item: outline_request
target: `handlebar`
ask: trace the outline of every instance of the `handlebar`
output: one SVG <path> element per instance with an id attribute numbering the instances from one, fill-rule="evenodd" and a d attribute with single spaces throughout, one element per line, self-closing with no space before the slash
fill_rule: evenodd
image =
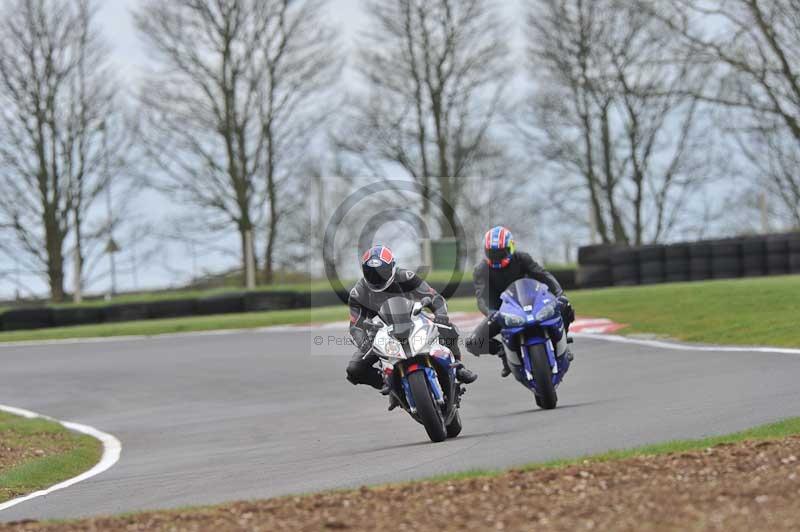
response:
<path id="1" fill-rule="evenodd" d="M 423 309 L 430 307 L 433 301 L 433 299 L 427 296 L 422 299 L 419 302 L 420 307 L 413 312 L 414 316 L 418 315 Z"/>

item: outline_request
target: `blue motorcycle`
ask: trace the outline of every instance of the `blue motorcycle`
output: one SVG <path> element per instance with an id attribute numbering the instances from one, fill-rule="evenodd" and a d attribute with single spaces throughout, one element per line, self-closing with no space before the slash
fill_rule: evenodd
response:
<path id="1" fill-rule="evenodd" d="M 520 279 L 507 288 L 501 296 L 502 305 L 495 317 L 502 326 L 501 335 L 509 367 L 517 380 L 534 393 L 537 405 L 544 409 L 552 409 L 556 407 L 557 399 L 556 389 L 563 379 L 570 366 L 570 361 L 566 355 L 568 339 L 560 310 L 559 300 L 549 291 L 547 286 L 532 279 Z"/>

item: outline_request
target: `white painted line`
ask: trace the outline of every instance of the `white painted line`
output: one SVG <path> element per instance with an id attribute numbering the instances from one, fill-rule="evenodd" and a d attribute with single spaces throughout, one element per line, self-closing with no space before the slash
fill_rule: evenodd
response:
<path id="1" fill-rule="evenodd" d="M 0 405 L 0 410 L 30 419 L 40 418 L 56 422 L 69 429 L 98 439 L 103 445 L 103 453 L 100 461 L 89 470 L 77 476 L 54 485 L 50 487 L 0 504 L 0 511 L 4 510 L 26 501 L 43 496 L 68 487 L 102 473 L 110 468 L 119 460 L 121 452 L 121 443 L 116 437 L 90 426 L 72 422 L 64 422 L 26 410 L 8 406 Z"/>
<path id="2" fill-rule="evenodd" d="M 580 333 L 576 332 L 569 335 L 579 338 L 586 338 L 625 344 L 630 344 L 669 350 L 700 352 L 719 352 L 742 353 L 764 353 L 781 354 L 800 355 L 800 349 L 796 349 L 772 347 L 738 347 L 683 344 L 664 341 L 638 339 L 615 335 L 596 334 L 586 332 Z"/>
<path id="3" fill-rule="evenodd" d="M 0 342 L 0 348 L 27 347 L 35 347 L 57 345 L 93 344 L 131 342 L 147 340 L 185 338 L 191 337 L 220 336 L 248 333 L 283 332 L 299 332 L 317 330 L 309 326 L 271 326 L 269 327 L 238 329 L 223 329 L 217 330 L 159 334 L 149 335 L 133 335 L 58 339 L 48 340 L 30 340 L 10 342 Z"/>
<path id="4" fill-rule="evenodd" d="M 592 326 L 613 324 L 612 320 L 606 319 L 576 319 L 571 326 L 576 326 L 574 325 L 583 326 Z"/>

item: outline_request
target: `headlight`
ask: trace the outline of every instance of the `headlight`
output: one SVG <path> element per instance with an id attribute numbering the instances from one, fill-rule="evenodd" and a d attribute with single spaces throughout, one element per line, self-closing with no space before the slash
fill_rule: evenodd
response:
<path id="1" fill-rule="evenodd" d="M 501 313 L 501 316 L 506 326 L 511 327 L 520 327 L 526 324 L 526 320 L 524 317 L 508 313 Z"/>
<path id="2" fill-rule="evenodd" d="M 429 335 L 427 330 L 421 327 L 411 338 L 410 345 L 412 349 L 412 352 L 416 353 L 424 348 L 428 343 L 429 339 Z"/>
<path id="3" fill-rule="evenodd" d="M 546 321 L 554 317 L 556 313 L 556 302 L 552 302 L 547 304 L 539 310 L 535 316 L 535 321 Z"/>
<path id="4" fill-rule="evenodd" d="M 398 341 L 393 339 L 389 339 L 384 346 L 384 351 L 386 355 L 390 357 L 394 357 L 398 358 L 403 356 L 403 352 L 402 345 Z"/>

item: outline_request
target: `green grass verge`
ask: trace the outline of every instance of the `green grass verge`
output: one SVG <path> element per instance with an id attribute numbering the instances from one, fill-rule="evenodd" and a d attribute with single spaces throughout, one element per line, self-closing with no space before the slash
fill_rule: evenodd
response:
<path id="1" fill-rule="evenodd" d="M 28 419 L 0 411 L 0 449 L 5 449 L 5 457 L 0 457 L 0 503 L 53 485 L 78 475 L 94 466 L 102 457 L 102 443 L 91 436 L 71 432 L 58 423 L 42 419 Z M 31 452 L 19 453 L 23 449 L 40 451 L 41 456 Z"/>
<path id="2" fill-rule="evenodd" d="M 44 329 L 27 331 L 12 331 L 0 333 L 0 342 L 56 340 L 64 339 L 123 336 L 152 336 L 165 334 L 232 329 L 249 329 L 277 325 L 318 323 L 336 321 L 346 321 L 349 313 L 344 305 L 339 306 L 279 311 L 256 312 L 179 318 L 148 320 Z"/>
<path id="3" fill-rule="evenodd" d="M 677 440 L 627 449 L 614 450 L 599 454 L 530 464 L 513 468 L 515 470 L 532 470 L 545 468 L 562 467 L 579 464 L 614 461 L 643 456 L 651 456 L 700 450 L 722 444 L 732 444 L 744 441 L 758 441 L 779 439 L 800 434 L 800 416 L 730 434 L 697 439 L 683 440 Z M 501 475 L 509 470 L 474 470 L 452 474 L 436 476 L 426 480 L 441 482 L 447 481 L 480 477 L 488 477 Z"/>
<path id="4" fill-rule="evenodd" d="M 621 334 L 651 334 L 685 341 L 739 345 L 767 345 L 781 347 L 800 347 L 800 334 L 796 325 L 800 315 L 800 276 L 779 277 L 575 291 L 569 294 L 578 313 L 583 316 L 604 317 L 629 325 Z M 226 329 L 244 329 L 278 325 L 343 321 L 347 319 L 347 311 L 344 305 L 309 309 L 262 312 L 140 321 L 0 333 L 0 342 L 136 335 L 153 335 Z M 451 312 L 476 312 L 477 308 L 473 298 L 457 298 L 448 302 Z"/>
<path id="5" fill-rule="evenodd" d="M 800 331 L 797 326 L 800 319 L 800 276 L 789 276 L 659 285 L 627 288 L 614 288 L 571 292 L 570 296 L 578 313 L 585 316 L 604 317 L 629 325 L 621 334 L 647 333 L 692 342 L 743 345 L 766 345 L 784 347 L 800 347 Z"/>

